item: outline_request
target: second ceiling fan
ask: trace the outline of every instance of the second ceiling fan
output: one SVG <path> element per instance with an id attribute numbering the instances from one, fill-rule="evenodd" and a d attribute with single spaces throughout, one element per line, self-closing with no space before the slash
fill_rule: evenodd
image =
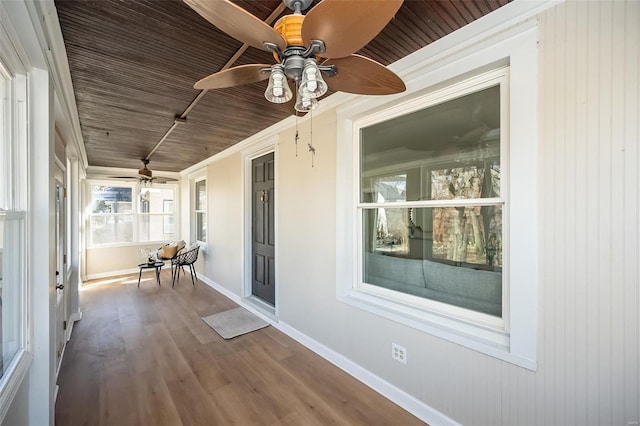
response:
<path id="1" fill-rule="evenodd" d="M 270 79 L 264 96 L 273 103 L 284 103 L 294 99 L 294 95 L 287 81 L 293 81 L 295 93 L 295 110 L 301 112 L 307 112 L 316 108 L 320 97 L 329 90 L 368 95 L 382 95 L 398 93 L 406 89 L 402 80 L 394 73 L 378 62 L 355 53 L 371 41 L 391 20 L 402 4 L 404 0 L 322 0 L 305 15 L 301 12 L 310 6 L 314 0 L 283 0 L 284 4 L 294 12 L 279 19 L 273 28 L 250 13 L 228 0 L 184 0 L 189 6 L 215 26 L 243 43 L 273 53 L 277 64 L 254 64 L 237 66 L 215 73 L 196 82 L 194 88 L 202 90 L 218 89 L 253 83 Z"/>

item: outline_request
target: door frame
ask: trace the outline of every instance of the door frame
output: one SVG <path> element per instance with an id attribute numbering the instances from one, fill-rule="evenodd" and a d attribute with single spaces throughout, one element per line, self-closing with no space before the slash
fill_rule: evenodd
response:
<path id="1" fill-rule="evenodd" d="M 55 364 L 56 378 L 59 372 L 68 339 L 69 320 L 68 315 L 69 275 L 69 250 L 67 238 L 67 216 L 69 213 L 67 210 L 67 172 L 66 165 L 56 157 L 55 161 L 54 184 L 54 216 L 56 213 L 57 205 L 56 194 L 56 188 L 58 184 L 61 189 L 60 212 L 60 217 L 54 220 L 54 243 L 56 247 L 56 270 L 59 269 L 60 283 L 64 286 L 60 293 L 55 288 L 54 323 L 53 327 L 55 338 L 55 352 L 56 366 Z M 63 259 L 61 267 L 58 263 L 59 249 L 62 249 L 62 257 L 66 256 L 66 261 Z M 66 323 L 66 328 L 63 326 L 61 331 L 57 329 L 60 323 Z M 58 341 L 60 337 L 62 347 L 58 348 Z M 54 276 L 56 285 L 58 284 L 58 279 Z M 57 317 L 60 312 L 63 318 Z M 62 335 L 57 335 L 60 331 Z M 56 222 L 59 218 L 60 222 Z M 58 357 L 58 350 L 60 353 Z"/>
<path id="2" fill-rule="evenodd" d="M 271 319 L 277 321 L 279 314 L 279 250 L 278 237 L 279 233 L 278 214 L 278 163 L 279 159 L 278 150 L 278 138 L 275 136 L 255 145 L 241 153 L 243 164 L 243 201 L 242 205 L 243 221 L 242 231 L 243 253 L 243 260 L 241 298 L 244 302 L 249 304 Z M 274 176 L 274 222 L 275 244 L 275 306 L 271 306 L 267 303 L 252 295 L 252 271 L 253 267 L 252 248 L 252 160 L 273 152 L 275 165 Z"/>

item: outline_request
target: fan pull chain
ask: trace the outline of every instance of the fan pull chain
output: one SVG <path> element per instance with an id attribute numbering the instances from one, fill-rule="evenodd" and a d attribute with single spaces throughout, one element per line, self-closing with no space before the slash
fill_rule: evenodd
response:
<path id="1" fill-rule="evenodd" d="M 310 113 L 310 142 L 308 145 L 310 153 L 311 151 L 312 157 L 312 168 L 314 167 L 314 163 L 316 150 L 314 146 L 313 145 L 313 110 L 311 110 Z"/>
<path id="2" fill-rule="evenodd" d="M 295 117 L 295 153 L 296 159 L 298 156 L 298 143 L 299 139 L 298 124 L 298 113 L 296 110 Z"/>

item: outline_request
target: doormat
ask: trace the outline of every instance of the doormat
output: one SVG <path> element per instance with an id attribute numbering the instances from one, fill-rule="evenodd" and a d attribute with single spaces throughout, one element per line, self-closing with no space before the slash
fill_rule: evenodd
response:
<path id="1" fill-rule="evenodd" d="M 225 339 L 230 339 L 268 326 L 270 324 L 243 308 L 239 307 L 234 309 L 215 314 L 202 318 L 204 322 L 214 329 L 219 335 Z"/>

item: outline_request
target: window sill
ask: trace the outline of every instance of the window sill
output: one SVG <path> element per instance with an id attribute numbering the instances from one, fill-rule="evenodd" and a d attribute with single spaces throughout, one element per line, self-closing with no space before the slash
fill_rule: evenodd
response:
<path id="1" fill-rule="evenodd" d="M 440 313 L 428 311 L 390 300 L 386 298 L 357 289 L 350 289 L 344 294 L 338 297 L 340 301 L 368 312 L 419 330 L 460 345 L 528 369 L 535 371 L 537 367 L 535 361 L 521 357 L 510 352 L 510 336 L 506 332 L 463 321 L 459 319 L 450 317 Z"/>
<path id="2" fill-rule="evenodd" d="M 31 364 L 33 357 L 31 353 L 24 350 L 21 350 L 9 365 L 1 382 L 0 389 L 0 423 L 3 421 L 15 396 L 27 373 Z"/>

